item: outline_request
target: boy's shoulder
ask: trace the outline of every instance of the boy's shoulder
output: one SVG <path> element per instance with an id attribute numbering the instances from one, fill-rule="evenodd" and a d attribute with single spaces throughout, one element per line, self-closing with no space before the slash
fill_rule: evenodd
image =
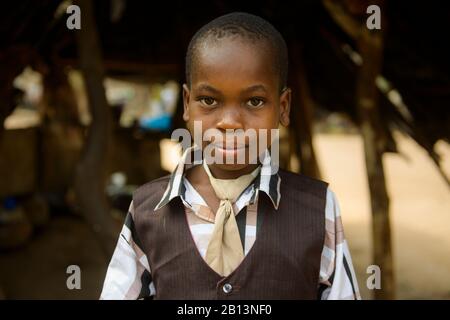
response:
<path id="1" fill-rule="evenodd" d="M 316 194 L 316 195 L 322 193 L 327 190 L 329 184 L 325 181 L 310 177 L 300 173 L 296 173 L 279 168 L 278 173 L 281 179 L 281 185 L 284 186 L 284 190 L 298 191 Z"/>
<path id="2" fill-rule="evenodd" d="M 133 204 L 135 208 L 145 203 L 147 204 L 154 203 L 154 207 L 160 200 L 164 194 L 165 191 L 170 180 L 171 176 L 170 174 L 164 176 L 150 181 L 138 187 L 133 193 Z"/>

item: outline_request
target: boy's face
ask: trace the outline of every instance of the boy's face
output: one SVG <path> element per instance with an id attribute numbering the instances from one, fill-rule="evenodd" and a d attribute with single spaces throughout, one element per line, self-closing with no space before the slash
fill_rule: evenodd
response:
<path id="1" fill-rule="evenodd" d="M 225 131 L 240 129 L 244 130 L 253 129 L 258 133 L 260 129 L 266 129 L 268 133 L 267 145 L 270 146 L 270 129 L 276 129 L 280 123 L 286 127 L 289 123 L 289 114 L 291 94 L 289 89 L 284 90 L 280 95 L 280 86 L 279 75 L 272 66 L 274 60 L 271 54 L 263 44 L 246 43 L 240 39 L 225 39 L 218 41 L 209 41 L 202 48 L 198 49 L 196 60 L 192 67 L 190 88 L 185 84 L 183 88 L 184 112 L 183 117 L 187 124 L 188 129 L 193 133 L 194 121 L 201 121 L 203 131 L 210 129 L 216 129 L 222 134 L 225 141 Z M 233 156 L 237 159 L 238 152 L 244 152 L 246 161 L 242 164 L 210 164 L 211 171 L 219 178 L 233 178 L 252 171 L 257 165 L 249 165 L 249 146 L 252 142 L 260 145 L 259 141 L 250 141 L 247 137 L 244 146 L 232 144 L 231 150 L 227 140 L 227 146 L 223 145 L 214 148 L 214 152 L 218 152 L 220 157 Z M 211 142 L 205 141 L 203 145 L 203 149 Z"/>

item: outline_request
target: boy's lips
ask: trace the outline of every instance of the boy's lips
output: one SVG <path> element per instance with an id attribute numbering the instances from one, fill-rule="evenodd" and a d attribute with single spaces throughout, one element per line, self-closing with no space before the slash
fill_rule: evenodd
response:
<path id="1" fill-rule="evenodd" d="M 213 145 L 215 150 L 217 150 L 217 151 L 225 156 L 232 156 L 236 155 L 241 152 L 246 151 L 244 150 L 248 147 L 247 145 L 230 143 L 225 145 L 221 143 L 218 144 L 214 143 Z"/>
<path id="2" fill-rule="evenodd" d="M 229 143 L 231 144 L 224 144 L 220 143 L 218 144 L 213 144 L 214 147 L 219 149 L 226 150 L 238 150 L 247 148 L 247 145 L 239 144 L 240 145 L 236 144 Z"/>

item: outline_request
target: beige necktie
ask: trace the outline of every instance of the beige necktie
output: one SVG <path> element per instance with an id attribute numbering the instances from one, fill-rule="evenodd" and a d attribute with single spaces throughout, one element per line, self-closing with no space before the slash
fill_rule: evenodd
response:
<path id="1" fill-rule="evenodd" d="M 220 204 L 215 216 L 215 223 L 213 232 L 205 254 L 205 260 L 212 269 L 222 276 L 228 276 L 240 264 L 244 257 L 243 249 L 232 205 L 243 191 L 248 187 L 258 174 L 260 166 L 251 173 L 240 177 L 236 179 L 217 179 L 213 177 L 205 161 L 203 161 L 204 168 L 209 177 L 212 186 L 217 196 L 220 200 Z"/>

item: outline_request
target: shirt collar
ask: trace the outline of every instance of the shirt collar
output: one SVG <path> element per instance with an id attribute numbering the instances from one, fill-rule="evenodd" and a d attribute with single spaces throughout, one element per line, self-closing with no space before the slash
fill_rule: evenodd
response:
<path id="1" fill-rule="evenodd" d="M 252 184 L 256 187 L 250 202 L 253 203 L 257 198 L 258 191 L 264 191 L 270 199 L 275 209 L 278 209 L 281 196 L 280 189 L 281 178 L 275 168 L 270 156 L 270 152 L 266 150 L 264 155 L 260 172 Z M 183 182 L 183 179 L 185 171 L 193 166 L 201 163 L 201 161 L 192 163 L 191 159 L 197 159 L 197 157 L 192 157 L 192 152 L 202 152 L 199 148 L 195 146 L 186 149 L 173 173 L 172 173 L 167 187 L 160 201 L 155 208 L 155 211 L 163 207 L 176 197 L 183 197 L 186 188 Z"/>

